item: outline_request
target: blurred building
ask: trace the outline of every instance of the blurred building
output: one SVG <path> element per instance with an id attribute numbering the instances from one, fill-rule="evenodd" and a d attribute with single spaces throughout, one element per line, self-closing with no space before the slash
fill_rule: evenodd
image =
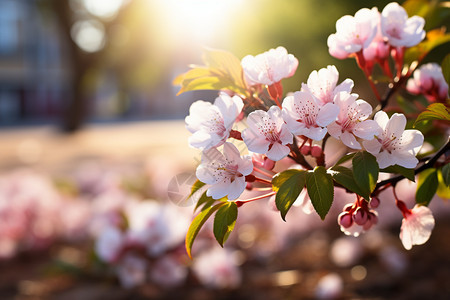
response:
<path id="1" fill-rule="evenodd" d="M 0 0 L 0 125 L 56 119 L 61 112 L 63 107 L 62 99 L 64 90 L 67 89 L 67 81 L 69 74 L 64 65 L 64 60 L 62 56 L 60 37 L 56 24 L 49 19 L 44 19 L 43 15 L 39 13 L 39 8 L 36 1 L 22 0 Z"/>

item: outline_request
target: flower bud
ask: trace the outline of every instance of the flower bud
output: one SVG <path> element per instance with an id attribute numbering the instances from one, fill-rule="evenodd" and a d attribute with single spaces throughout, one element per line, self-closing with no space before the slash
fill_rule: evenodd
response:
<path id="1" fill-rule="evenodd" d="M 247 182 L 246 185 L 246 189 L 250 191 L 251 190 L 253 189 L 253 184 L 251 182 Z"/>
<path id="2" fill-rule="evenodd" d="M 380 201 L 377 197 L 373 197 L 373 199 L 372 197 L 369 203 L 369 206 L 372 208 L 377 208 L 379 206 L 380 202 Z"/>
<path id="3" fill-rule="evenodd" d="M 363 225 L 368 221 L 368 217 L 366 211 L 361 208 L 357 208 L 355 212 L 353 214 L 353 221 L 357 224 L 362 226 Z"/>
<path id="4" fill-rule="evenodd" d="M 370 222 L 374 225 L 378 223 L 378 218 L 376 212 L 372 211 L 370 211 L 368 216 L 370 220 Z"/>
<path id="5" fill-rule="evenodd" d="M 352 224 L 353 222 L 351 214 L 350 214 L 347 212 L 342 212 L 338 217 L 338 224 L 345 228 L 349 228 Z"/>
<path id="6" fill-rule="evenodd" d="M 317 146 L 313 146 L 311 149 L 311 154 L 312 156 L 317 158 L 321 156 L 322 155 L 322 151 L 321 147 Z"/>
<path id="7" fill-rule="evenodd" d="M 263 167 L 264 169 L 268 170 L 272 170 L 274 168 L 275 164 L 276 163 L 272 160 L 266 157 L 264 160 Z"/>
<path id="8" fill-rule="evenodd" d="M 307 145 L 303 145 L 303 147 L 301 147 L 300 151 L 302 155 L 306 155 L 305 156 L 310 154 L 311 148 L 311 147 Z"/>
<path id="9" fill-rule="evenodd" d="M 349 203 L 345 205 L 343 209 L 344 213 L 346 210 L 346 212 L 350 212 L 353 208 L 354 204 L 353 203 Z"/>

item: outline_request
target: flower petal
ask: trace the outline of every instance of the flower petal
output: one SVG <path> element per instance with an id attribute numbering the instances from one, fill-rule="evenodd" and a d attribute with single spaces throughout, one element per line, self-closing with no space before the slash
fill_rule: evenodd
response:
<path id="1" fill-rule="evenodd" d="M 379 134 L 381 130 L 381 129 L 378 124 L 373 120 L 366 120 L 364 121 L 356 124 L 353 130 L 353 133 L 358 137 L 366 140 L 370 140 L 374 139 L 374 136 Z"/>
<path id="2" fill-rule="evenodd" d="M 316 121 L 317 125 L 324 127 L 325 127 L 334 121 L 335 121 L 339 113 L 339 107 L 336 105 L 332 103 L 328 103 L 321 107 L 320 109 L 317 116 Z"/>
<path id="3" fill-rule="evenodd" d="M 267 157 L 272 160 L 274 161 L 278 161 L 285 157 L 290 153 L 290 149 L 288 146 L 282 145 L 278 143 L 274 143 L 271 148 L 267 153 Z"/>
<path id="4" fill-rule="evenodd" d="M 229 186 L 228 200 L 234 200 L 238 198 L 242 193 L 245 189 L 246 185 L 244 177 L 237 177 Z"/>
<path id="5" fill-rule="evenodd" d="M 346 131 L 342 133 L 342 134 L 340 137 L 341 141 L 348 147 L 354 149 L 361 149 L 361 145 L 359 143 L 356 139 L 354 135 Z"/>

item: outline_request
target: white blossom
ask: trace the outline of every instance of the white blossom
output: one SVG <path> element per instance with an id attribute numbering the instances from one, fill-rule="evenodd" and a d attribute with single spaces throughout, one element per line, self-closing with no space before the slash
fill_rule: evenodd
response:
<path id="1" fill-rule="evenodd" d="M 428 207 L 424 206 L 420 206 L 416 204 L 410 212 L 410 214 L 406 214 L 402 222 L 400 234 L 400 238 L 405 249 L 410 250 L 413 245 L 421 245 L 427 242 L 435 225 L 435 221 L 431 211 Z"/>
<path id="2" fill-rule="evenodd" d="M 330 54 L 335 57 L 342 59 L 347 57 L 351 54 L 358 52 L 369 46 L 369 45 L 375 36 L 377 27 L 378 17 L 378 10 L 374 8 L 372 10 L 364 8 L 356 12 L 355 16 L 346 15 L 340 18 L 336 23 L 336 33 L 329 36 L 327 42 Z"/>
<path id="3" fill-rule="evenodd" d="M 232 143 L 225 143 L 223 149 L 223 154 L 215 148 L 203 151 L 202 156 L 202 162 L 198 167 L 196 171 L 197 178 L 202 182 L 211 185 L 207 191 L 207 196 L 217 199 L 227 196 L 229 200 L 237 199 L 246 188 L 245 176 L 250 174 L 253 170 L 253 165 L 250 157 L 241 157 L 237 148 Z"/>
<path id="4" fill-rule="evenodd" d="M 282 117 L 280 108 L 276 106 L 272 106 L 267 112 L 260 110 L 254 111 L 248 115 L 247 122 L 249 127 L 242 132 L 242 137 L 249 150 L 257 153 L 266 154 L 270 160 L 277 161 L 289 155 L 290 149 L 287 145 L 293 143 L 293 135 L 289 131 Z"/>
<path id="5" fill-rule="evenodd" d="M 249 55 L 245 56 L 241 61 L 242 66 L 247 84 L 251 86 L 260 84 L 271 85 L 280 81 L 284 78 L 291 77 L 296 71 L 298 64 L 298 60 L 291 54 L 289 54 L 285 48 L 280 46 L 275 49 L 271 49 L 261 54 L 255 56 Z"/>
<path id="6" fill-rule="evenodd" d="M 446 100 L 448 96 L 448 85 L 443 75 L 441 67 L 435 63 L 429 63 L 423 65 L 418 69 L 414 72 L 413 77 L 408 80 L 406 87 L 409 93 L 416 94 L 421 94 L 425 95 L 428 99 L 432 101 L 439 100 Z"/>
<path id="7" fill-rule="evenodd" d="M 361 149 L 361 144 L 355 139 L 358 137 L 367 140 L 373 139 L 375 134 L 377 134 L 379 130 L 379 126 L 375 121 L 366 119 L 372 114 L 372 108 L 370 104 L 363 100 L 356 100 L 358 96 L 357 94 L 350 94 L 346 92 L 341 92 L 336 97 L 334 103 L 339 106 L 340 110 L 336 121 L 327 126 L 329 134 L 337 139 L 339 139 L 347 146 L 353 149 Z"/>
<path id="8" fill-rule="evenodd" d="M 339 112 L 338 106 L 332 103 L 328 103 L 322 106 L 320 106 L 316 97 L 307 92 L 298 91 L 292 95 L 285 98 L 282 105 L 283 109 L 282 108 L 283 117 L 290 131 L 296 135 L 303 135 L 314 140 L 322 140 L 327 132 L 326 126 L 335 120 Z"/>
<path id="9" fill-rule="evenodd" d="M 424 140 L 423 134 L 417 130 L 405 130 L 406 122 L 406 117 L 402 114 L 394 113 L 390 119 L 384 111 L 380 111 L 375 115 L 374 119 L 381 128 L 380 134 L 376 136 L 373 140 L 363 142 L 363 146 L 367 151 L 375 156 L 380 168 L 382 169 L 395 164 L 408 168 L 414 168 L 418 163 L 416 156 L 422 145 Z"/>
<path id="10" fill-rule="evenodd" d="M 230 135 L 230 132 L 234 123 L 241 112 L 244 105 L 242 99 L 236 95 L 232 97 L 222 92 L 215 100 L 214 104 L 205 101 L 199 100 L 193 103 L 190 108 L 190 115 L 185 118 L 186 128 L 193 134 L 189 138 L 189 145 L 202 150 L 222 145 Z"/>
<path id="11" fill-rule="evenodd" d="M 409 19 L 405 9 L 397 3 L 393 2 L 386 5 L 381 14 L 381 30 L 383 34 L 388 40 L 389 44 L 395 47 L 411 47 L 416 45 L 422 41 L 425 36 L 425 32 L 423 28 L 425 24 L 425 20 L 419 16 L 414 16 Z"/>
<path id="12" fill-rule="evenodd" d="M 310 92 L 312 94 L 318 99 L 322 105 L 329 103 L 334 101 L 334 97 L 340 92 L 344 91 L 350 93 L 354 85 L 353 80 L 347 78 L 341 84 L 337 85 L 339 74 L 337 69 L 334 65 L 330 65 L 326 67 L 328 68 L 323 68 L 318 71 L 313 71 L 309 76 L 306 84 L 302 83 L 302 91 Z"/>
<path id="13" fill-rule="evenodd" d="M 96 252 L 99 258 L 104 261 L 109 263 L 113 262 L 118 259 L 118 256 L 123 246 L 125 241 L 124 235 L 117 227 L 110 226 L 103 230 L 96 242 L 95 247 Z"/>

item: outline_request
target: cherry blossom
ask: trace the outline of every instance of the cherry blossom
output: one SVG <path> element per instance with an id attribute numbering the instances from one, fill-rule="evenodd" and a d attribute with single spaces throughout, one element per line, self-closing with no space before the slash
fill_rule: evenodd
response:
<path id="1" fill-rule="evenodd" d="M 117 266 L 116 271 L 121 284 L 125 288 L 132 288 L 139 285 L 144 283 L 146 279 L 147 269 L 147 264 L 146 260 L 130 253 L 126 255 L 121 260 Z"/>
<path id="2" fill-rule="evenodd" d="M 241 61 L 242 66 L 247 84 L 251 86 L 260 84 L 271 85 L 280 81 L 284 78 L 292 77 L 298 67 L 298 60 L 291 54 L 289 54 L 285 48 L 280 46 L 275 49 L 271 49 L 261 54 L 255 56 L 249 55 L 245 56 Z"/>
<path id="3" fill-rule="evenodd" d="M 419 16 L 414 16 L 409 19 L 405 9 L 397 3 L 393 2 L 386 5 L 381 14 L 381 21 L 380 19 L 381 30 L 383 34 L 388 40 L 389 44 L 395 47 L 411 47 L 416 45 L 424 39 L 425 35 L 423 28 L 425 24 L 425 20 Z"/>
<path id="4" fill-rule="evenodd" d="M 369 45 L 375 36 L 377 27 L 378 17 L 378 10 L 375 8 L 371 10 L 366 8 L 362 8 L 353 16 L 347 15 L 340 18 L 336 23 L 336 33 L 329 36 L 327 42 L 330 54 L 335 57 L 341 59 L 347 58 L 351 54 L 356 53 L 369 46 Z"/>
<path id="5" fill-rule="evenodd" d="M 193 103 L 190 108 L 190 115 L 185 118 L 186 127 L 193 135 L 189 137 L 189 146 L 203 150 L 222 145 L 230 135 L 230 132 L 234 123 L 241 112 L 244 105 L 242 100 L 240 97 L 236 96 L 231 97 L 225 93 L 221 93 L 215 100 L 214 104 L 205 101 L 199 100 Z"/>
<path id="6" fill-rule="evenodd" d="M 363 49 L 363 55 L 366 63 L 372 61 L 377 60 L 381 60 L 386 59 L 389 55 L 389 45 L 385 39 L 382 33 L 380 23 L 381 15 L 377 8 L 373 8 L 372 10 L 376 11 L 377 19 L 377 31 L 375 36 L 371 43 L 367 47 Z"/>
<path id="7" fill-rule="evenodd" d="M 240 285 L 242 278 L 241 273 L 237 265 L 236 259 L 232 252 L 228 249 L 224 249 L 215 247 L 210 250 L 199 255 L 194 262 L 193 269 L 194 273 L 203 284 L 208 287 L 221 289 L 226 288 L 235 288 Z"/>
<path id="8" fill-rule="evenodd" d="M 363 145 L 367 151 L 375 156 L 380 168 L 382 169 L 395 164 L 408 168 L 414 168 L 418 163 L 416 156 L 422 145 L 424 140 L 423 134 L 417 130 L 405 130 L 406 122 L 406 117 L 402 114 L 394 113 L 390 119 L 384 111 L 380 111 L 375 114 L 374 119 L 381 128 L 380 134 L 376 136 L 373 140 L 363 142 Z"/>
<path id="9" fill-rule="evenodd" d="M 312 94 L 318 99 L 322 105 L 328 103 L 333 102 L 335 96 L 340 92 L 345 91 L 350 93 L 354 85 L 353 80 L 349 79 L 345 79 L 341 84 L 337 85 L 339 74 L 337 69 L 334 65 L 330 65 L 326 67 L 328 68 L 323 68 L 318 71 L 313 71 L 309 76 L 306 84 L 302 83 L 302 91 L 310 92 Z"/>
<path id="10" fill-rule="evenodd" d="M 155 265 L 151 268 L 150 278 L 155 282 L 167 287 L 175 286 L 181 284 L 185 279 L 187 275 L 188 271 L 186 267 L 178 260 L 174 257 L 170 256 L 164 256 L 156 261 Z"/>
<path id="11" fill-rule="evenodd" d="M 428 241 L 435 224 L 435 221 L 431 211 L 428 207 L 424 206 L 420 206 L 416 204 L 413 209 L 409 211 L 409 213 L 404 214 L 404 218 L 402 222 L 400 234 L 400 238 L 405 249 L 410 250 L 413 245 L 421 245 Z"/>
<path id="12" fill-rule="evenodd" d="M 124 235 L 117 227 L 110 226 L 102 231 L 96 242 L 95 247 L 96 252 L 99 258 L 104 261 L 110 263 L 114 262 L 117 260 L 125 241 Z"/>
<path id="13" fill-rule="evenodd" d="M 413 77 L 408 80 L 406 88 L 410 93 L 415 94 L 422 94 L 426 96 L 430 101 L 443 101 L 447 99 L 448 95 L 448 86 L 443 75 L 441 67 L 435 63 L 430 63 L 422 65 L 418 70 L 414 71 Z"/>
<path id="14" fill-rule="evenodd" d="M 162 205 L 154 201 L 149 200 L 135 203 L 128 206 L 125 212 L 129 223 L 129 228 L 127 232 L 127 240 L 129 244 L 138 244 L 146 248 L 149 255 L 153 256 L 162 254 L 165 251 L 182 243 L 189 221 L 184 215 L 167 205 Z"/>
<path id="15" fill-rule="evenodd" d="M 245 176 L 250 174 L 254 168 L 250 157 L 241 157 L 237 148 L 232 143 L 225 143 L 223 149 L 223 154 L 215 148 L 212 148 L 203 152 L 202 157 L 202 162 L 198 167 L 196 171 L 197 178 L 202 182 L 211 185 L 207 191 L 207 196 L 217 199 L 227 196 L 230 201 L 238 198 L 244 190 L 246 186 L 245 180 Z"/>
<path id="16" fill-rule="evenodd" d="M 303 135 L 314 140 L 322 140 L 327 132 L 326 126 L 335 120 L 339 112 L 339 107 L 332 103 L 328 103 L 321 107 L 320 107 L 318 99 L 311 94 L 306 92 L 299 91 L 285 98 L 282 105 L 283 109 L 282 110 L 283 117 L 290 131 L 296 135 Z"/>
<path id="17" fill-rule="evenodd" d="M 336 97 L 334 103 L 339 106 L 340 110 L 336 121 L 327 126 L 329 134 L 337 139 L 339 139 L 348 147 L 355 149 L 361 149 L 361 146 L 356 139 L 356 137 L 368 140 L 373 139 L 375 134 L 377 134 L 379 130 L 379 126 L 375 121 L 366 119 L 372 114 L 372 108 L 369 103 L 361 99 L 357 100 L 358 94 L 350 94 L 346 92 L 340 92 Z"/>
<path id="18" fill-rule="evenodd" d="M 266 112 L 262 110 L 257 110 L 249 114 L 247 119 L 247 123 L 249 127 L 242 132 L 242 137 L 249 150 L 257 153 L 266 154 L 270 160 L 277 161 L 285 157 L 289 154 L 290 148 L 285 145 L 293 143 L 293 135 L 289 131 L 282 117 L 281 109 L 277 106 L 273 106 Z"/>

